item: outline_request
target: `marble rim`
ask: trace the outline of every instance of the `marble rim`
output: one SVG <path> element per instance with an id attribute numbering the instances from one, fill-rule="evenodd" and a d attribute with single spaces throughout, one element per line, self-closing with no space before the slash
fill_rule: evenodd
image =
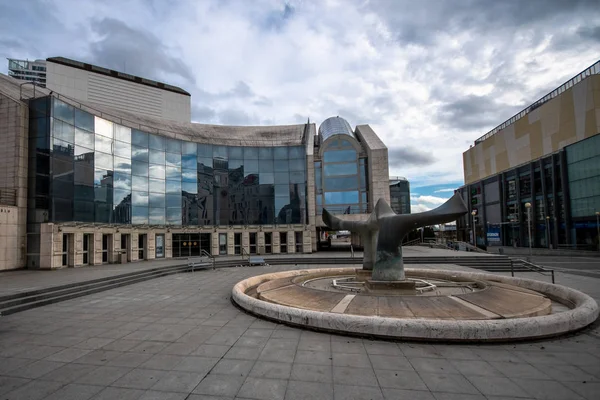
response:
<path id="1" fill-rule="evenodd" d="M 232 288 L 232 301 L 244 310 L 261 317 L 291 325 L 329 332 L 391 339 L 437 341 L 474 342 L 505 341 L 535 339 L 561 335 L 582 329 L 594 322 L 599 316 L 599 307 L 595 300 L 586 294 L 568 287 L 524 278 L 507 277 L 488 273 L 410 268 L 405 269 L 407 275 L 434 278 L 478 279 L 508 284 L 536 291 L 571 308 L 567 311 L 548 315 L 513 319 L 465 320 L 411 319 L 333 313 L 302 309 L 270 303 L 247 295 L 245 290 L 266 281 L 311 273 L 354 273 L 356 268 L 317 268 L 293 270 L 263 274 L 240 281 Z"/>

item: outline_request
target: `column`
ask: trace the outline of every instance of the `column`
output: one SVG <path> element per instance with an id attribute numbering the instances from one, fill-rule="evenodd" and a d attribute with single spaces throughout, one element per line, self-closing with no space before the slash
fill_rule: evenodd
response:
<path id="1" fill-rule="evenodd" d="M 228 231 L 227 234 L 227 255 L 235 255 L 235 250 L 234 241 L 235 239 L 234 234 L 236 234 L 232 231 Z"/>
<path id="2" fill-rule="evenodd" d="M 120 262 L 121 240 L 121 233 L 116 232 L 112 234 L 112 246 L 109 246 L 109 251 L 112 247 L 112 251 L 110 251 L 109 255 L 109 263 L 118 263 Z"/>
<path id="3" fill-rule="evenodd" d="M 280 232 L 278 231 L 274 231 L 272 234 L 272 253 L 275 254 L 279 254 L 281 253 L 280 240 Z"/>
<path id="4" fill-rule="evenodd" d="M 260 231 L 258 232 L 257 233 L 257 254 L 264 255 L 265 253 L 265 241 L 264 232 Z"/>
<path id="5" fill-rule="evenodd" d="M 243 250 L 242 253 L 245 257 L 248 253 L 249 254 L 250 249 L 249 244 L 249 232 L 246 230 L 242 232 L 242 246 Z"/>
<path id="6" fill-rule="evenodd" d="M 149 260 L 153 260 L 155 259 L 156 251 L 155 247 L 156 241 L 156 231 L 150 230 L 152 231 L 148 231 L 146 238 L 146 259 Z"/>
<path id="7" fill-rule="evenodd" d="M 216 256 L 220 255 L 219 254 L 219 231 L 217 230 L 212 233 L 211 238 L 211 255 Z"/>
<path id="8" fill-rule="evenodd" d="M 295 253 L 295 236 L 294 231 L 288 231 L 287 234 L 287 247 L 288 253 Z"/>
<path id="9" fill-rule="evenodd" d="M 92 240 L 90 251 L 90 265 L 102 265 L 102 232 L 95 232 L 90 236 L 92 236 Z"/>
<path id="10" fill-rule="evenodd" d="M 166 234 L 165 232 L 165 258 L 172 258 L 173 256 L 173 247 L 172 234 L 171 232 L 167 232 Z"/>
<path id="11" fill-rule="evenodd" d="M 311 253 L 312 247 L 311 245 L 312 241 L 312 237 L 311 233 L 313 233 L 309 230 L 304 230 L 303 233 L 303 253 Z"/>
<path id="12" fill-rule="evenodd" d="M 139 233 L 137 232 L 131 232 L 130 237 L 130 241 L 131 245 L 128 251 L 129 251 L 129 257 L 132 262 L 138 261 L 138 249 Z"/>

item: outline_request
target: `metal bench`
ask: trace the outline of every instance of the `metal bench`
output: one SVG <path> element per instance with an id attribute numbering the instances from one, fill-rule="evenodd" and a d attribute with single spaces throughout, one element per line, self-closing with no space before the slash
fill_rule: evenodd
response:
<path id="1" fill-rule="evenodd" d="M 251 256 L 248 258 L 248 262 L 250 266 L 256 265 L 263 266 L 268 266 L 263 257 L 255 256 Z"/>

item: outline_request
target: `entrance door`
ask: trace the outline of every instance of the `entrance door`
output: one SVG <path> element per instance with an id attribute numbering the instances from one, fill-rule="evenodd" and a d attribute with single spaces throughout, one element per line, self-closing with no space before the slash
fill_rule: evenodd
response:
<path id="1" fill-rule="evenodd" d="M 219 233 L 219 255 L 226 255 L 227 253 L 227 234 L 225 233 Z"/>
<path id="2" fill-rule="evenodd" d="M 102 263 L 108 263 L 109 259 L 109 252 L 110 242 L 112 238 L 112 235 L 104 234 L 102 236 Z"/>
<path id="3" fill-rule="evenodd" d="M 140 234 L 138 237 L 138 260 L 145 260 L 146 258 L 146 245 L 147 241 L 146 238 L 147 234 Z"/>
<path id="4" fill-rule="evenodd" d="M 237 255 L 241 255 L 242 253 L 241 246 L 242 238 L 242 234 L 240 233 L 234 233 L 234 253 Z"/>
<path id="5" fill-rule="evenodd" d="M 283 253 L 287 253 L 287 232 L 280 232 L 280 252 Z"/>
<path id="6" fill-rule="evenodd" d="M 83 234 L 83 241 L 82 245 L 83 249 L 82 254 L 83 257 L 82 262 L 83 265 L 88 265 L 90 256 L 89 254 L 90 246 L 90 241 L 91 235 L 89 234 Z"/>
<path id="7" fill-rule="evenodd" d="M 64 267 L 68 266 L 68 265 L 69 243 L 68 245 L 69 235 L 67 234 L 63 234 L 62 237 L 62 260 L 61 265 Z"/>
<path id="8" fill-rule="evenodd" d="M 122 255 L 124 251 L 125 252 L 127 261 L 129 262 L 131 261 L 130 250 L 129 252 L 131 243 L 130 234 L 121 234 L 121 253 Z"/>
<path id="9" fill-rule="evenodd" d="M 155 237 L 155 258 L 164 258 L 165 256 L 164 249 L 165 235 L 163 234 L 157 234 Z"/>
<path id="10" fill-rule="evenodd" d="M 252 254 L 256 254 L 257 252 L 257 236 L 256 232 L 250 232 L 249 235 L 249 253 Z"/>

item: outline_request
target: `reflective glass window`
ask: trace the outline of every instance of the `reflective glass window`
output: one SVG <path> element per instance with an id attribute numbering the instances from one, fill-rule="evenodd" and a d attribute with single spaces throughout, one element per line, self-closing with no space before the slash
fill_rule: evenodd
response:
<path id="1" fill-rule="evenodd" d="M 128 190 L 118 189 L 115 186 L 115 189 L 113 189 L 113 195 L 115 207 L 121 204 L 124 206 L 131 202 L 131 191 Z"/>
<path id="2" fill-rule="evenodd" d="M 243 159 L 244 157 L 243 152 L 243 148 L 241 147 L 232 147 L 234 146 L 230 147 L 229 146 L 228 151 L 229 159 Z"/>
<path id="3" fill-rule="evenodd" d="M 180 168 L 167 166 L 166 169 L 166 179 L 178 180 L 182 179 L 181 178 L 182 173 Z"/>
<path id="4" fill-rule="evenodd" d="M 348 177 L 331 177 L 325 178 L 325 190 L 330 191 L 349 190 L 356 189 L 358 186 L 357 176 L 350 176 Z"/>
<path id="5" fill-rule="evenodd" d="M 95 133 L 112 139 L 113 138 L 114 124 L 110 121 L 103 119 L 99 117 L 95 116 Z"/>
<path id="6" fill-rule="evenodd" d="M 149 161 L 150 163 L 164 165 L 165 163 L 165 152 L 163 151 L 156 150 L 150 149 L 149 152 Z"/>
<path id="7" fill-rule="evenodd" d="M 142 147 L 132 146 L 131 149 L 131 159 L 137 161 L 141 161 L 146 163 L 148 162 L 148 158 L 149 150 L 146 148 Z"/>
<path id="8" fill-rule="evenodd" d="M 274 171 L 279 172 L 289 171 L 289 163 L 287 159 L 283 160 L 276 160 L 278 159 L 274 160 Z"/>
<path id="9" fill-rule="evenodd" d="M 165 181 L 163 180 L 150 178 L 149 181 L 149 191 L 153 193 L 165 193 Z"/>
<path id="10" fill-rule="evenodd" d="M 75 147 L 74 154 L 76 162 L 80 163 L 93 164 L 94 157 L 94 153 L 93 149 L 87 148 L 81 146 L 75 145 Z"/>
<path id="11" fill-rule="evenodd" d="M 288 184 L 290 180 L 289 179 L 289 173 L 287 172 L 275 172 L 274 175 L 274 183 L 277 184 Z"/>
<path id="12" fill-rule="evenodd" d="M 102 186 L 98 186 L 94 187 L 95 197 L 95 201 L 97 202 L 108 203 L 112 203 L 112 192 L 113 190 L 112 186 L 104 185 L 100 185 Z"/>
<path id="13" fill-rule="evenodd" d="M 180 195 L 182 190 L 181 181 L 177 180 L 178 181 L 171 180 L 167 180 L 166 183 L 166 193 L 172 194 L 176 194 Z"/>
<path id="14" fill-rule="evenodd" d="M 197 183 L 195 182 L 181 182 L 182 192 L 192 193 L 196 193 L 198 192 Z"/>
<path id="15" fill-rule="evenodd" d="M 197 180 L 197 170 L 183 169 L 181 171 L 181 177 L 182 181 L 187 182 L 196 182 Z"/>
<path id="16" fill-rule="evenodd" d="M 149 177 L 158 179 L 162 179 L 164 180 L 166 178 L 165 167 L 164 165 L 150 164 L 149 167 Z"/>
<path id="17" fill-rule="evenodd" d="M 213 158 L 213 146 L 209 144 L 197 144 L 197 155 L 198 157 L 202 157 Z"/>
<path id="18" fill-rule="evenodd" d="M 149 164 L 144 162 L 138 161 L 132 161 L 132 173 L 133 175 L 144 176 L 148 177 L 149 165 Z"/>
<path id="19" fill-rule="evenodd" d="M 274 187 L 274 195 L 277 196 L 281 197 L 282 196 L 288 196 L 289 199 L 289 185 L 287 184 L 276 184 Z"/>
<path id="20" fill-rule="evenodd" d="M 358 191 L 348 191 L 344 192 L 325 192 L 324 196 L 326 204 L 353 204 L 359 202 L 359 195 Z"/>
<path id="21" fill-rule="evenodd" d="M 273 158 L 273 148 L 269 147 L 262 147 L 260 148 L 259 149 L 259 160 L 272 160 Z"/>
<path id="22" fill-rule="evenodd" d="M 305 159 L 290 159 L 289 162 L 289 166 L 290 171 L 304 171 L 305 169 Z"/>
<path id="23" fill-rule="evenodd" d="M 213 146 L 213 158 L 219 158 L 227 160 L 228 158 L 228 154 L 227 147 L 225 146 Z"/>
<path id="24" fill-rule="evenodd" d="M 197 168 L 197 159 L 196 154 L 183 154 L 182 157 L 181 164 L 182 168 L 195 169 Z"/>
<path id="25" fill-rule="evenodd" d="M 53 114 L 54 118 L 56 118 L 66 122 L 74 126 L 74 108 L 70 105 L 59 100 L 53 97 Z"/>
<path id="26" fill-rule="evenodd" d="M 259 172 L 259 164 L 258 160 L 244 160 L 244 171 L 245 175 L 251 174 L 255 174 Z"/>
<path id="27" fill-rule="evenodd" d="M 274 173 L 270 172 L 261 172 L 259 175 L 259 182 L 261 185 L 266 184 L 273 184 L 274 182 Z"/>
<path id="28" fill-rule="evenodd" d="M 242 159 L 232 159 L 230 158 L 228 163 L 229 167 L 230 170 L 234 170 L 239 168 L 243 166 L 243 162 L 244 163 Z"/>
<path id="29" fill-rule="evenodd" d="M 74 221 L 85 222 L 94 222 L 94 201 L 87 201 L 77 200 L 74 201 L 73 218 Z"/>
<path id="30" fill-rule="evenodd" d="M 324 154 L 324 162 L 328 163 L 329 162 L 341 162 L 352 161 L 356 160 L 356 150 L 338 150 L 336 151 L 326 151 Z"/>
<path id="31" fill-rule="evenodd" d="M 114 155 L 128 159 L 131 159 L 131 145 L 128 143 L 121 142 L 117 141 L 115 141 L 113 147 L 113 151 Z"/>
<path id="32" fill-rule="evenodd" d="M 149 137 L 149 148 L 152 149 L 165 151 L 165 138 L 157 135 L 150 134 Z"/>
<path id="33" fill-rule="evenodd" d="M 149 208 L 149 224 L 164 224 L 165 222 L 165 209 L 163 208 Z"/>
<path id="34" fill-rule="evenodd" d="M 266 159 L 261 158 L 260 160 L 259 158 L 259 171 L 260 173 L 267 172 L 273 172 L 274 165 L 272 159 L 264 158 Z"/>
<path id="35" fill-rule="evenodd" d="M 181 154 L 181 141 L 174 139 L 168 138 L 166 144 L 166 148 L 167 152 Z"/>
<path id="36" fill-rule="evenodd" d="M 148 208 L 146 207 L 132 207 L 132 223 L 135 224 L 147 224 L 148 222 Z"/>
<path id="37" fill-rule="evenodd" d="M 113 156 L 110 154 L 103 153 L 96 151 L 95 154 L 95 166 L 99 168 L 110 170 L 114 169 L 113 168 Z"/>
<path id="38" fill-rule="evenodd" d="M 253 160 L 257 160 L 259 159 L 259 155 L 258 148 L 254 147 L 244 147 L 244 158 L 245 160 L 249 159 Z"/>
<path id="39" fill-rule="evenodd" d="M 296 146 L 292 147 L 289 147 L 289 158 L 292 159 L 305 159 L 306 155 L 305 148 L 301 146 Z"/>
<path id="40" fill-rule="evenodd" d="M 185 155 L 192 155 L 196 158 L 198 147 L 196 143 L 192 142 L 182 142 L 182 156 Z M 212 148 L 211 150 L 211 157 L 212 155 Z"/>
<path id="41" fill-rule="evenodd" d="M 288 147 L 277 147 L 273 148 L 274 159 L 277 160 L 286 160 L 289 158 L 288 155 Z"/>
<path id="42" fill-rule="evenodd" d="M 89 149 L 94 149 L 94 145 L 95 141 L 93 133 L 89 133 L 85 131 L 76 128 L 75 133 L 75 144 L 80 145 Z"/>
<path id="43" fill-rule="evenodd" d="M 127 159 L 114 156 L 114 170 L 116 173 L 131 174 L 131 161 Z"/>
<path id="44" fill-rule="evenodd" d="M 357 174 L 357 163 L 355 162 L 353 163 L 326 164 L 324 166 L 324 170 L 325 176 L 348 175 L 353 175 Z"/>
<path id="45" fill-rule="evenodd" d="M 182 217 L 181 208 L 168 208 L 166 217 L 167 219 L 167 223 L 170 224 L 180 225 L 182 222 Z"/>
<path id="46" fill-rule="evenodd" d="M 75 130 L 74 126 L 64 122 L 55 119 L 53 122 L 53 137 L 70 143 L 74 143 Z"/>
<path id="47" fill-rule="evenodd" d="M 114 187 L 117 189 L 121 189 L 129 191 L 131 191 L 132 185 L 132 176 L 128 174 L 115 173 L 113 177 L 114 183 Z"/>
<path id="48" fill-rule="evenodd" d="M 148 148 L 148 134 L 145 132 L 140 131 L 136 129 L 132 129 L 131 132 L 131 141 L 132 145 L 139 146 L 139 147 Z"/>
<path id="49" fill-rule="evenodd" d="M 115 125 L 115 139 L 119 141 L 131 144 L 131 128 L 116 124 Z"/>
<path id="50" fill-rule="evenodd" d="M 173 208 L 182 206 L 181 195 L 175 195 L 167 194 L 166 197 L 166 207 L 171 207 Z"/>
<path id="51" fill-rule="evenodd" d="M 103 136 L 97 135 L 95 135 L 95 150 L 98 151 L 109 154 L 112 154 L 112 139 Z"/>
<path id="52" fill-rule="evenodd" d="M 132 205 L 137 206 L 147 206 L 149 197 L 148 196 L 148 192 L 144 192 L 132 191 Z"/>
<path id="53" fill-rule="evenodd" d="M 159 207 L 164 208 L 166 203 L 165 200 L 165 194 L 163 193 L 151 193 L 149 197 L 149 206 L 152 207 Z"/>
<path id="54" fill-rule="evenodd" d="M 305 183 L 306 180 L 304 171 L 293 171 L 295 172 L 290 172 L 289 177 L 289 182 L 293 184 L 301 184 Z"/>
<path id="55" fill-rule="evenodd" d="M 181 167 L 181 154 L 179 153 L 166 153 L 165 161 L 167 166 L 177 167 Z"/>
<path id="56" fill-rule="evenodd" d="M 197 161 L 198 167 L 198 168 L 207 167 L 211 169 L 212 169 L 213 165 L 213 160 L 212 158 L 204 157 L 199 157 Z"/>
<path id="57" fill-rule="evenodd" d="M 139 176 L 132 176 L 132 190 L 136 191 L 147 192 L 148 190 L 148 178 Z"/>
<path id="58" fill-rule="evenodd" d="M 75 125 L 76 127 L 90 132 L 94 132 L 94 128 L 95 120 L 93 115 L 86 112 L 75 107 L 75 115 L 74 113 L 75 121 Z"/>

